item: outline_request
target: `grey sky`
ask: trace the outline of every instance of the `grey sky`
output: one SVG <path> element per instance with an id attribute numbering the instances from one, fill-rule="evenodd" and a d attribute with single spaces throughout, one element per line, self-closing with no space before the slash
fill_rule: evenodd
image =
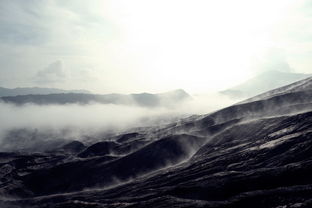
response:
<path id="1" fill-rule="evenodd" d="M 219 1 L 189 0 L 180 1 L 176 0 L 145 1 L 141 0 L 128 1 L 124 0 L 44 0 L 0 0 L 0 86 L 9 87 L 34 86 L 57 87 L 66 89 L 83 88 L 100 93 L 117 92 L 127 93 L 144 91 L 157 92 L 180 88 L 193 92 L 201 92 L 217 90 L 234 85 L 260 71 L 272 69 L 305 73 L 312 73 L 312 3 L 307 0 L 289 1 L 291 0 L 262 1 L 240 0 L 236 1 L 224 0 Z"/>

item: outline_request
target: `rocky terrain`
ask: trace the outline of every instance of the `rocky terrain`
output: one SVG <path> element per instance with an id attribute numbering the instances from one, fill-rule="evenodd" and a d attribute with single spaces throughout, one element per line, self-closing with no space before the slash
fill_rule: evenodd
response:
<path id="1" fill-rule="evenodd" d="M 277 89 L 207 115 L 193 116 L 167 125 L 145 128 L 119 135 L 111 136 L 93 144 L 86 144 L 76 141 L 41 152 L 0 152 L 0 207 L 27 207 L 54 208 L 93 207 L 97 208 L 106 207 L 165 207 L 258 207 L 287 208 L 312 207 L 312 77 L 293 84 Z"/>

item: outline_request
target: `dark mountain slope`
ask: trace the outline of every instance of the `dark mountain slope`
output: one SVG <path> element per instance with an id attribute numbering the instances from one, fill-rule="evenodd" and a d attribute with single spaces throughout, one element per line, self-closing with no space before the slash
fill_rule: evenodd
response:
<path id="1" fill-rule="evenodd" d="M 26 186 L 32 190 L 37 194 L 48 194 L 60 192 L 66 192 L 70 191 L 81 190 L 86 187 L 112 185 L 119 181 L 126 181 L 132 178 L 179 162 L 186 158 L 193 152 L 197 150 L 204 142 L 204 138 L 199 138 L 194 136 L 184 135 L 178 135 L 164 138 L 152 143 L 133 153 L 121 158 L 114 160 L 111 162 L 102 164 L 102 159 L 100 158 L 93 160 L 82 161 L 78 163 L 76 162 L 58 166 L 45 170 L 36 172 L 22 179 L 25 181 Z M 56 179 L 52 180 L 50 179 L 55 177 L 58 177 Z"/>
<path id="2" fill-rule="evenodd" d="M 312 112 L 301 114 L 256 120 L 236 125 L 215 136 L 205 145 L 187 162 L 163 171 L 156 172 L 154 175 L 142 177 L 138 180 L 109 189 L 97 189 L 63 195 L 55 195 L 26 199 L 22 202 L 32 206 L 41 205 L 48 207 L 78 207 L 83 204 L 96 205 L 100 207 L 231 207 L 266 207 L 291 206 L 299 203 L 301 207 L 309 207 L 311 197 L 312 181 L 310 175 L 312 171 Z"/>
<path id="3" fill-rule="evenodd" d="M 296 84 L 296 90 L 288 90 L 289 86 L 276 90 L 277 94 L 272 93 L 267 97 L 234 105 L 204 116 L 195 117 L 154 129 L 148 128 L 140 132 L 117 136 L 109 144 L 105 141 L 95 144 L 86 148 L 81 152 L 99 152 L 95 147 L 99 146 L 100 152 L 99 156 L 90 155 L 83 160 L 72 153 L 64 153 L 62 158 L 56 164 L 47 162 L 43 167 L 39 167 L 37 155 L 32 155 L 33 160 L 21 166 L 12 162 L 16 160 L 14 153 L 8 153 L 1 157 L 3 161 L 0 167 L 2 178 L 1 190 L 4 196 L 18 198 L 12 199 L 2 199 L 2 203 L 7 206 L 54 207 L 217 207 L 251 207 L 260 208 L 265 207 L 279 208 L 312 207 L 312 200 L 312 95 L 311 80 L 305 80 Z M 118 153 L 117 149 L 126 144 L 134 144 L 139 141 L 145 143 L 129 152 Z M 54 153 L 50 153 L 52 157 L 48 161 L 56 157 Z M 23 158 L 21 154 L 17 157 Z"/>

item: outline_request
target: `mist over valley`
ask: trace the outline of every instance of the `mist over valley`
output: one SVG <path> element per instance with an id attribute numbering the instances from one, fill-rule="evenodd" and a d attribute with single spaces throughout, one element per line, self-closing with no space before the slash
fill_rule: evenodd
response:
<path id="1" fill-rule="evenodd" d="M 312 4 L 307 0 L 261 0 L 182 1 L 174 0 L 159 1 L 127 0 L 52 0 L 40 1 L 0 0 L 0 208 L 252 208 L 312 208 L 312 39 Z"/>

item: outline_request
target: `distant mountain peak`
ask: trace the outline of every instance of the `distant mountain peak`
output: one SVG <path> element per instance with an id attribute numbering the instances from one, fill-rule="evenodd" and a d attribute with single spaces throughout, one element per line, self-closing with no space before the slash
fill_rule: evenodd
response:
<path id="1" fill-rule="evenodd" d="M 311 74 L 294 73 L 278 71 L 279 70 L 269 70 L 264 72 L 263 72 L 239 85 L 223 91 L 221 91 L 221 93 L 229 96 L 235 98 L 245 98 L 252 97 L 270 90 L 287 85 L 300 80 L 307 78 L 311 76 Z"/>

